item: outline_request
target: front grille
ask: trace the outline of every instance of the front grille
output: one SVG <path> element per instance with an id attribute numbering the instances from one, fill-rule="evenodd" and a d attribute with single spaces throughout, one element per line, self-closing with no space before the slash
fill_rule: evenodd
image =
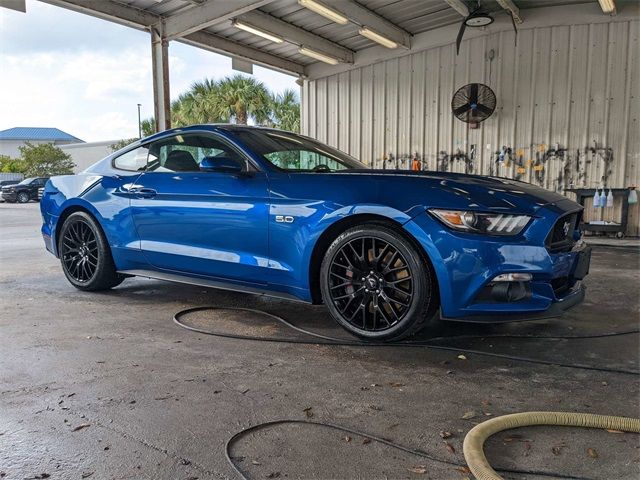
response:
<path id="1" fill-rule="evenodd" d="M 582 212 L 574 212 L 559 218 L 550 232 L 545 242 L 548 250 L 553 253 L 570 251 L 575 243 L 574 236 L 574 231 L 578 228 Z"/>

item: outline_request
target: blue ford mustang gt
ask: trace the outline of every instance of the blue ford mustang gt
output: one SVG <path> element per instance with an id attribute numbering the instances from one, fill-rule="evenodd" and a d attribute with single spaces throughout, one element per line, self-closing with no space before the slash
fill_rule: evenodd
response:
<path id="1" fill-rule="evenodd" d="M 435 314 L 448 321 L 495 322 L 555 317 L 584 299 L 582 280 L 588 272 L 591 251 L 580 239 L 581 206 L 564 197 L 529 184 L 507 179 L 448 173 L 372 169 L 336 149 L 306 137 L 274 129 L 229 125 L 199 125 L 166 131 L 130 144 L 77 175 L 53 177 L 46 185 L 41 203 L 43 221 L 42 232 L 47 249 L 59 258 L 67 280 L 80 290 L 92 291 L 112 288 L 131 275 L 269 295 L 325 304 L 336 321 L 354 335 L 371 340 L 397 340 L 418 332 Z"/>

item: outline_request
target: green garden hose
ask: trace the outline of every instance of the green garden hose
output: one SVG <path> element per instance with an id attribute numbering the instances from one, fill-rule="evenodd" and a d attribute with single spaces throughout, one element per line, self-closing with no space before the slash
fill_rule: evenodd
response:
<path id="1" fill-rule="evenodd" d="M 628 432 L 640 433 L 640 419 L 583 413 L 561 412 L 525 412 L 506 415 L 494 418 L 475 426 L 466 436 L 463 443 L 463 453 L 469 469 L 478 480 L 504 480 L 489 464 L 483 450 L 484 442 L 491 436 L 499 432 L 510 429 L 528 426 L 544 425 L 581 427 L 618 430 Z"/>

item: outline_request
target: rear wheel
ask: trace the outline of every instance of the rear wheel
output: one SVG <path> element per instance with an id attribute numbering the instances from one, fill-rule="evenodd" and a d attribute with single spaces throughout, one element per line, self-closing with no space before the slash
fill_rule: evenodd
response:
<path id="1" fill-rule="evenodd" d="M 60 235 L 58 249 L 63 270 L 70 283 L 80 290 L 91 291 L 106 290 L 118 285 L 125 279 L 117 273 L 111 254 L 109 246 L 99 225 L 90 215 L 84 212 L 74 212 L 64 222 Z"/>
<path id="2" fill-rule="evenodd" d="M 29 194 L 25 192 L 19 192 L 17 196 L 17 202 L 20 203 L 28 203 L 30 199 Z"/>
<path id="3" fill-rule="evenodd" d="M 363 339 L 382 341 L 399 340 L 416 333 L 425 327 L 437 308 L 437 298 L 431 270 L 414 245 L 400 234 L 392 229 L 378 224 L 368 224 L 348 229 L 334 241 L 326 252 L 321 268 L 321 288 L 324 301 L 335 320 L 349 332 Z"/>

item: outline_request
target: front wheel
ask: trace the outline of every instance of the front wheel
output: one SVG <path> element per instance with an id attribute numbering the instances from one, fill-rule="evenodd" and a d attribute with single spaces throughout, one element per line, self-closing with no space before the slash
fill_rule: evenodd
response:
<path id="1" fill-rule="evenodd" d="M 20 192 L 17 196 L 17 202 L 20 203 L 28 203 L 30 199 L 29 194 L 25 192 Z"/>
<path id="2" fill-rule="evenodd" d="M 349 229 L 336 238 L 327 251 L 321 265 L 321 288 L 324 301 L 337 323 L 354 335 L 364 339 L 378 341 L 393 341 L 403 339 L 420 331 L 434 315 L 438 305 L 437 290 L 430 267 L 414 245 L 402 235 L 390 228 L 376 224 L 368 224 Z"/>
<path id="3" fill-rule="evenodd" d="M 65 220 L 60 233 L 58 249 L 63 270 L 70 283 L 80 290 L 89 291 L 105 290 L 116 286 L 123 281 L 124 277 L 118 274 L 112 258 L 110 249 L 106 239 L 95 219 L 85 212 L 75 212 Z"/>

